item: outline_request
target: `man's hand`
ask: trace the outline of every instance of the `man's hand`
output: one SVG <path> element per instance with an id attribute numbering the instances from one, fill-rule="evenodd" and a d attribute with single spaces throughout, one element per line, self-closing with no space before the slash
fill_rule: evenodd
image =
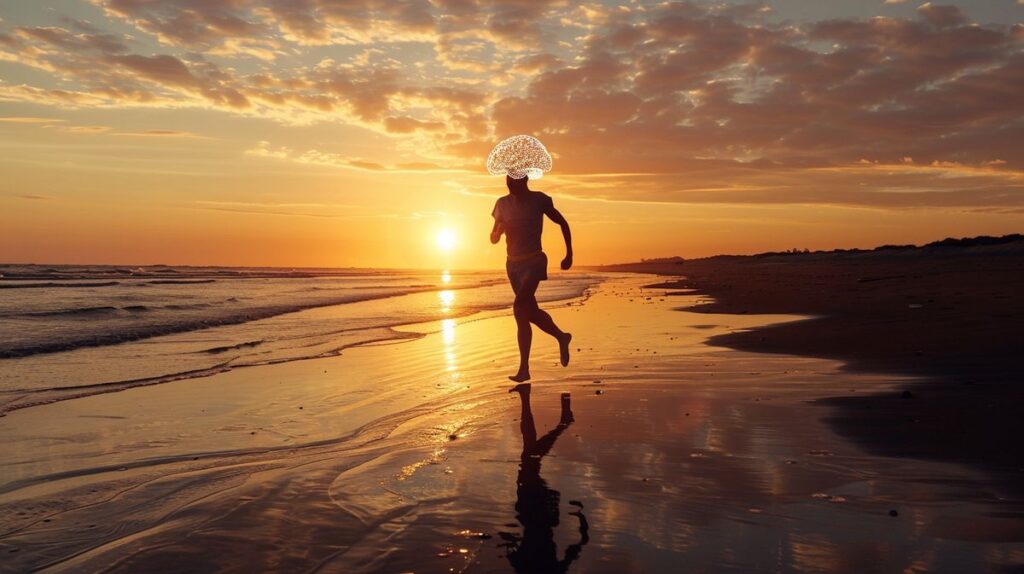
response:
<path id="1" fill-rule="evenodd" d="M 568 270 L 572 267 L 573 261 L 573 256 L 570 252 L 561 262 L 560 266 L 562 270 Z"/>

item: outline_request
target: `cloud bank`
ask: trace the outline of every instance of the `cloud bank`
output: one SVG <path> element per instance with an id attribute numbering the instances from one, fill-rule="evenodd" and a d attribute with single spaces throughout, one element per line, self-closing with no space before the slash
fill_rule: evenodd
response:
<path id="1" fill-rule="evenodd" d="M 394 138 L 396 148 L 416 150 L 427 169 L 464 169 L 482 162 L 495 141 L 520 132 L 536 135 L 556 154 L 559 175 L 579 196 L 654 201 L 741 203 L 820 203 L 894 208 L 926 206 L 1013 210 L 1024 206 L 1024 97 L 1024 25 L 978 25 L 956 6 L 923 3 L 911 18 L 838 19 L 796 23 L 774 20 L 769 6 L 677 2 L 612 5 L 546 1 L 434 0 L 430 2 L 369 0 L 90 0 L 108 20 L 96 24 L 66 19 L 47 27 L 0 23 L 0 58 L 46 73 L 50 81 L 0 84 L 0 98 L 70 108 L 147 106 L 214 109 L 228 114 L 269 118 L 286 125 L 334 122 L 355 125 Z M 311 150 L 277 153 L 271 143 L 253 146 L 279 159 L 373 170 L 398 169 L 390 165 Z M 136 34 L 110 32 L 128 24 Z"/>

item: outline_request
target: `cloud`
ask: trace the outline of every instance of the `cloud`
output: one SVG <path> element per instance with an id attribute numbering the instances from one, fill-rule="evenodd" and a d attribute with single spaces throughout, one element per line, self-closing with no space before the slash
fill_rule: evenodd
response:
<path id="1" fill-rule="evenodd" d="M 66 121 L 62 119 L 47 118 L 35 117 L 0 117 L 0 123 L 34 124 L 51 124 Z"/>
<path id="2" fill-rule="evenodd" d="M 55 27 L 36 28 L 16 27 L 13 35 L 19 39 L 0 51 L 0 56 L 54 74 L 58 79 L 75 82 L 86 87 L 80 90 L 39 88 L 34 86 L 4 86 L 2 93 L 9 99 L 39 100 L 43 102 L 86 105 L 126 103 L 130 104 L 163 105 L 185 96 L 192 96 L 222 107 L 241 109 L 250 105 L 247 99 L 232 83 L 232 79 L 215 65 L 207 63 L 187 64 L 177 57 L 165 54 L 147 56 L 128 52 L 125 44 L 104 34 L 104 42 L 93 41 L 94 35 L 78 33 Z"/>
<path id="3" fill-rule="evenodd" d="M 434 28 L 435 16 L 428 3 L 417 0 L 354 0 L 343 2 L 328 0 L 283 1 L 277 0 L 242 2 L 235 0 L 159 0 L 91 0 L 111 17 L 128 23 L 155 36 L 162 44 L 225 55 L 254 55 L 273 58 L 288 43 L 312 45 L 363 43 L 381 39 L 408 41 L 422 38 Z"/>
<path id="4" fill-rule="evenodd" d="M 1024 26 L 979 25 L 954 6 L 924 3 L 908 18 L 835 19 L 805 22 L 774 21 L 760 4 L 687 3 L 634 3 L 621 7 L 550 1 L 435 0 L 431 2 L 356 0 L 351 2 L 251 0 L 90 0 L 121 26 L 126 23 L 160 41 L 157 51 L 146 51 L 137 39 L 73 20 L 50 26 L 0 26 L 0 59 L 29 66 L 52 81 L 0 85 L 0 99 L 69 108 L 118 107 L 200 108 L 291 125 L 334 122 L 370 129 L 404 153 L 402 164 L 349 157 L 314 148 L 302 152 L 261 142 L 249 154 L 311 165 L 378 171 L 432 169 L 477 170 L 495 140 L 519 133 L 536 134 L 556 154 L 554 176 L 583 197 L 629 196 L 642 201 L 825 203 L 884 206 L 985 204 L 1016 206 L 1024 164 L 1024 106 L 1018 92 L 1024 81 Z M 593 173 L 619 178 L 594 183 Z M 600 187 L 611 182 L 629 189 Z M 898 195 L 897 188 L 921 193 Z"/>
<path id="5" fill-rule="evenodd" d="M 205 107 L 275 119 L 289 124 L 328 120 L 343 121 L 387 133 L 435 132 L 456 130 L 480 132 L 476 115 L 484 104 L 482 95 L 454 87 L 405 85 L 399 69 L 364 61 L 362 66 L 325 59 L 315 64 L 274 71 L 243 75 L 202 58 L 186 58 L 168 54 L 147 55 L 104 48 L 81 40 L 83 35 L 59 28 L 17 28 L 19 42 L 0 47 L 0 56 L 49 73 L 75 88 L 56 89 L 25 85 L 0 85 L 0 99 L 48 104 L 66 107 L 108 107 L 131 106 L 170 107 Z M 411 112 L 409 108 L 428 101 L 430 108 Z"/>
<path id="6" fill-rule="evenodd" d="M 404 116 L 402 117 L 388 117 L 384 119 L 384 126 L 387 131 L 394 133 L 410 133 L 418 130 L 429 131 L 439 131 L 444 129 L 444 124 L 440 122 L 431 122 L 418 120 L 414 118 Z"/>
<path id="7" fill-rule="evenodd" d="M 665 202 L 700 204 L 780 205 L 824 205 L 863 209 L 901 209 L 946 208 L 962 209 L 980 205 L 998 206 L 1002 208 L 1024 208 L 1024 176 L 1018 173 L 980 167 L 964 166 L 950 162 L 925 165 L 867 163 L 815 168 L 783 168 L 723 162 L 709 162 L 705 165 L 691 164 L 684 174 L 612 174 L 604 176 L 561 177 L 557 181 L 561 195 L 612 201 Z"/>
<path id="8" fill-rule="evenodd" d="M 109 16 L 127 21 L 138 28 L 154 35 L 163 42 L 171 45 L 209 48 L 223 43 L 225 39 L 258 36 L 266 32 L 267 28 L 260 23 L 247 20 L 245 13 L 239 13 L 237 9 L 242 3 L 225 0 L 205 0 L 201 2 L 181 1 L 115 0 L 93 0 L 94 4 L 102 8 Z"/>
<path id="9" fill-rule="evenodd" d="M 73 134 L 105 134 L 119 136 L 142 137 L 177 138 L 191 138 L 208 139 L 202 136 L 187 131 L 170 129 L 151 129 L 140 131 L 116 131 L 112 126 L 96 125 L 68 125 L 61 123 L 66 120 L 59 119 L 24 117 L 0 117 L 0 122 L 36 125 L 46 129 L 50 129 Z"/>
<path id="10" fill-rule="evenodd" d="M 109 126 L 97 125 L 72 125 L 68 126 L 62 125 L 53 126 L 54 128 L 64 132 L 76 134 L 96 134 L 110 132 L 113 128 Z"/>
<path id="11" fill-rule="evenodd" d="M 511 69 L 512 72 L 523 74 L 533 74 L 555 68 L 562 63 L 560 59 L 549 53 L 540 53 L 521 57 L 515 62 Z"/>
<path id="12" fill-rule="evenodd" d="M 394 164 L 386 164 L 347 155 L 315 149 L 310 149 L 300 152 L 285 146 L 273 146 L 270 142 L 262 141 L 253 148 L 246 150 L 245 155 L 289 161 L 295 163 L 325 167 L 380 172 L 434 172 L 438 171 L 461 172 L 472 172 L 474 166 L 463 164 L 451 163 L 447 165 L 424 161 L 416 162 L 402 162 Z"/>
<path id="13" fill-rule="evenodd" d="M 1024 157 L 1011 142 L 1022 134 L 1023 104 L 1014 94 L 1022 78 L 1020 47 L 1005 28 L 960 25 L 947 12 L 937 27 L 934 16 L 920 21 L 884 18 L 816 22 L 800 29 L 767 26 L 718 16 L 693 4 L 654 12 L 646 25 L 655 42 L 626 51 L 608 49 L 604 38 L 597 38 L 581 50 L 587 55 L 570 66 L 537 74 L 523 95 L 508 96 L 495 103 L 492 116 L 498 137 L 521 132 L 539 134 L 552 150 L 567 150 L 555 169 L 579 174 L 601 171 L 686 173 L 695 158 L 756 160 L 780 167 L 808 167 L 851 164 L 864 156 L 892 164 L 906 155 L 973 165 L 999 155 L 1014 169 L 1024 168 Z M 453 153 L 478 154 L 476 146 L 453 147 Z M 827 50 L 812 47 L 812 43 L 829 43 Z M 661 40 L 677 42 L 670 47 L 657 46 Z"/>
<path id="14" fill-rule="evenodd" d="M 137 132 L 117 132 L 113 135 L 139 137 L 177 138 L 200 138 L 204 137 L 187 131 L 166 129 L 151 129 Z"/>
<path id="15" fill-rule="evenodd" d="M 344 212 L 352 206 L 340 204 L 308 203 L 254 202 L 214 201 L 195 201 L 190 207 L 194 209 L 203 210 L 250 214 L 296 217 L 326 218 L 333 219 L 350 217 Z"/>
<path id="16" fill-rule="evenodd" d="M 929 2 L 927 2 L 918 7 L 917 12 L 932 24 L 943 27 L 960 25 L 965 23 L 969 20 L 958 7 L 950 5 L 934 5 Z"/>

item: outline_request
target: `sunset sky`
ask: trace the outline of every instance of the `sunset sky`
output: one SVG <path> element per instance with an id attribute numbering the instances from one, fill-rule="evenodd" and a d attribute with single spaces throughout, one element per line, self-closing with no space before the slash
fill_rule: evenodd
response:
<path id="1" fill-rule="evenodd" d="M 574 227 L 578 264 L 597 264 L 673 255 L 691 256 L 800 248 L 850 247 L 1024 231 L 1024 0 L 975 0 L 940 4 L 897 0 L 784 0 L 762 3 L 571 2 L 463 0 L 0 0 L 0 262 L 477 268 L 499 268 L 505 253 L 487 241 L 492 203 L 505 192 L 502 178 L 487 175 L 483 162 L 497 140 L 520 133 L 540 137 L 554 156 L 554 171 L 532 187 L 548 192 Z M 443 229 L 455 233 L 455 248 L 446 255 L 434 240 Z M 548 223 L 547 250 L 561 257 L 558 229 Z"/>

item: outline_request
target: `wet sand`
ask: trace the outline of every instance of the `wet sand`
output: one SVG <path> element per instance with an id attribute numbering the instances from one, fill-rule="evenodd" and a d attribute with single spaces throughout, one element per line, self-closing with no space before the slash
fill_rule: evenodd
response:
<path id="1" fill-rule="evenodd" d="M 535 441 L 506 376 L 515 364 L 514 323 L 507 314 L 495 313 L 406 328 L 427 335 L 411 341 L 352 348 L 337 357 L 241 369 L 208 377 L 25 408 L 0 419 L 0 571 L 95 571 L 546 572 L 792 571 L 805 572 L 997 572 L 1024 565 L 1024 524 L 1006 487 L 971 467 L 939 461 L 881 456 L 833 431 L 822 397 L 900 391 L 917 377 L 844 370 L 838 361 L 742 351 L 706 344 L 770 325 L 800 325 L 801 316 L 671 311 L 698 304 L 702 296 L 649 287 L 651 276 L 622 276 L 602 284 L 589 298 L 550 310 L 558 323 L 575 334 L 571 367 L 557 367 L 557 346 L 537 334 L 531 402 Z M 560 393 L 570 391 L 573 422 L 561 425 Z"/>
<path id="2" fill-rule="evenodd" d="M 895 249 L 858 253 L 793 254 L 745 257 L 720 257 L 680 262 L 655 262 L 612 267 L 677 276 L 685 275 L 685 279 L 667 282 L 665 287 L 694 289 L 712 298 L 690 308 L 694 312 L 751 314 L 766 313 L 794 313 L 814 316 L 811 320 L 714 337 L 711 344 L 761 353 L 783 353 L 842 360 L 844 370 L 892 374 L 916 379 L 914 383 L 883 393 L 833 396 L 822 401 L 835 407 L 829 419 L 835 429 L 875 453 L 964 463 L 987 470 L 1019 497 L 1024 497 L 1024 450 L 1020 445 L 1024 422 L 1019 410 L 1024 403 L 1024 364 L 1020 359 L 1024 316 L 1024 240 L 996 244 Z"/>

